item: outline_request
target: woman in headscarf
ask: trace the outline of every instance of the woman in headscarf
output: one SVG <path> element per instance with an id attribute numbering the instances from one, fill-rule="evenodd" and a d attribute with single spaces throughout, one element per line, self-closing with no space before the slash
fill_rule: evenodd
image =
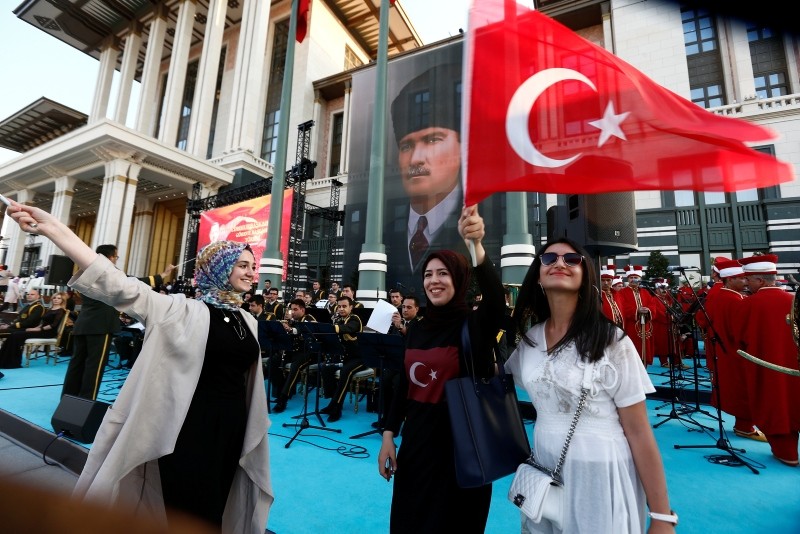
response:
<path id="1" fill-rule="evenodd" d="M 78 291 L 108 304 L 142 322 L 146 327 L 142 350 L 114 405 L 107 411 L 73 495 L 112 506 L 128 506 L 166 521 L 174 510 L 202 518 L 223 532 L 263 533 L 272 499 L 267 432 L 269 426 L 256 323 L 249 313 L 241 313 L 241 295 L 251 288 L 257 266 L 252 252 L 246 244 L 229 241 L 212 242 L 201 251 L 196 262 L 196 281 L 201 293 L 199 300 L 188 299 L 182 294 L 163 295 L 115 268 L 109 260 L 90 249 L 58 219 L 38 208 L 13 203 L 8 212 L 24 231 L 49 237 L 80 269 L 69 283 Z"/>
<path id="2" fill-rule="evenodd" d="M 444 390 L 445 381 L 469 374 L 462 355 L 461 336 L 463 324 L 467 321 L 476 374 L 486 377 L 493 373 L 493 350 L 505 307 L 503 287 L 481 243 L 485 233 L 483 220 L 478 214 L 476 205 L 463 210 L 459 222 L 459 232 L 465 240 L 474 240 L 478 266 L 474 270 L 483 299 L 477 309 L 471 310 L 466 301 L 471 269 L 465 256 L 448 250 L 436 251 L 426 258 L 423 270 L 423 284 L 428 302 L 423 320 L 414 323 L 406 332 L 405 370 L 388 416 L 378 460 L 379 473 L 388 480 L 395 476 L 390 520 L 392 533 L 436 533 L 450 531 L 462 533 L 481 533 L 485 531 L 492 491 L 491 484 L 479 488 L 463 489 L 456 482 L 451 428 Z M 394 439 L 402 427 L 402 442 L 398 455 Z"/>

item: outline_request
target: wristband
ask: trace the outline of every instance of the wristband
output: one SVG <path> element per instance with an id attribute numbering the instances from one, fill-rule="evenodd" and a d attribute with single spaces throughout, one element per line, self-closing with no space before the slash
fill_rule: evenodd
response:
<path id="1" fill-rule="evenodd" d="M 670 514 L 662 514 L 653 512 L 649 512 L 648 515 L 653 519 L 661 521 L 670 523 L 674 525 L 678 525 L 678 515 L 674 511 L 670 510 Z"/>

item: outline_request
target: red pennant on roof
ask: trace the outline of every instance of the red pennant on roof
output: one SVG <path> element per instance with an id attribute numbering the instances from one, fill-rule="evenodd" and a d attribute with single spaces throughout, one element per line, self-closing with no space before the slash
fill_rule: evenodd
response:
<path id="1" fill-rule="evenodd" d="M 298 13 L 298 18 L 296 32 L 296 39 L 299 44 L 305 39 L 307 33 L 310 16 L 309 15 L 309 10 L 310 0 L 299 0 Z"/>
<path id="2" fill-rule="evenodd" d="M 465 72 L 465 128 L 466 149 L 465 198 L 469 206 L 496 192 L 519 191 L 562 193 L 594 193 L 641 190 L 735 191 L 770 186 L 793 180 L 792 166 L 744 144 L 774 139 L 774 132 L 757 124 L 715 115 L 661 86 L 624 61 L 544 15 L 519 5 L 513 0 L 474 0 L 470 13 Z"/>

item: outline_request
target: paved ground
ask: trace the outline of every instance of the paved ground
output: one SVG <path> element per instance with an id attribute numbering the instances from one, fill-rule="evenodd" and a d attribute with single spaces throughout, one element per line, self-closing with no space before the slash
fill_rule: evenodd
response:
<path id="1" fill-rule="evenodd" d="M 0 432 L 0 480 L 29 484 L 39 488 L 47 488 L 67 493 L 71 492 L 77 480 L 77 475 L 59 465 L 47 465 L 41 455 L 11 439 L 6 435 Z"/>

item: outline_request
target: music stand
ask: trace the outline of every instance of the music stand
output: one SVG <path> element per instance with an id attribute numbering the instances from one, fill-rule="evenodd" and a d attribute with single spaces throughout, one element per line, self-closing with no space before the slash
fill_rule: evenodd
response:
<path id="1" fill-rule="evenodd" d="M 359 335 L 359 353 L 364 363 L 368 367 L 380 369 L 381 384 L 379 391 L 378 408 L 377 412 L 378 418 L 378 428 L 349 437 L 355 439 L 374 434 L 381 434 L 383 430 L 382 425 L 383 421 L 384 391 L 385 386 L 383 382 L 386 370 L 403 370 L 403 363 L 405 348 L 405 340 L 404 336 L 377 333 L 363 332 Z"/>
<path id="2" fill-rule="evenodd" d="M 329 324 L 332 323 L 332 318 L 329 312 L 325 309 L 319 308 L 315 308 L 307 307 L 305 312 L 309 315 L 313 316 L 317 323 L 325 323 Z"/>
<path id="3" fill-rule="evenodd" d="M 291 336 L 285 331 L 281 322 L 274 320 L 268 321 L 258 321 L 258 340 L 262 351 L 268 351 L 271 360 L 280 351 L 292 350 L 293 345 Z M 267 392 L 267 397 L 268 403 L 277 401 L 271 400 L 271 388 L 274 377 L 270 376 L 268 381 Z"/>
<path id="4" fill-rule="evenodd" d="M 302 335 L 304 342 L 304 351 L 308 354 L 311 350 L 317 353 L 317 392 L 314 412 L 308 412 L 308 389 L 307 378 L 304 390 L 304 400 L 303 413 L 294 419 L 301 419 L 299 427 L 292 438 L 286 444 L 284 448 L 288 448 L 304 429 L 310 428 L 341 433 L 341 429 L 328 428 L 322 420 L 319 409 L 320 386 L 322 369 L 322 354 L 344 354 L 344 349 L 339 341 L 334 325 L 330 324 L 309 322 L 296 322 L 293 326 L 297 329 L 298 334 Z M 308 418 L 309 414 L 315 414 L 321 426 L 310 425 Z M 282 427 L 295 427 L 297 423 L 284 423 Z M 308 377 L 308 367 L 306 371 Z"/>

